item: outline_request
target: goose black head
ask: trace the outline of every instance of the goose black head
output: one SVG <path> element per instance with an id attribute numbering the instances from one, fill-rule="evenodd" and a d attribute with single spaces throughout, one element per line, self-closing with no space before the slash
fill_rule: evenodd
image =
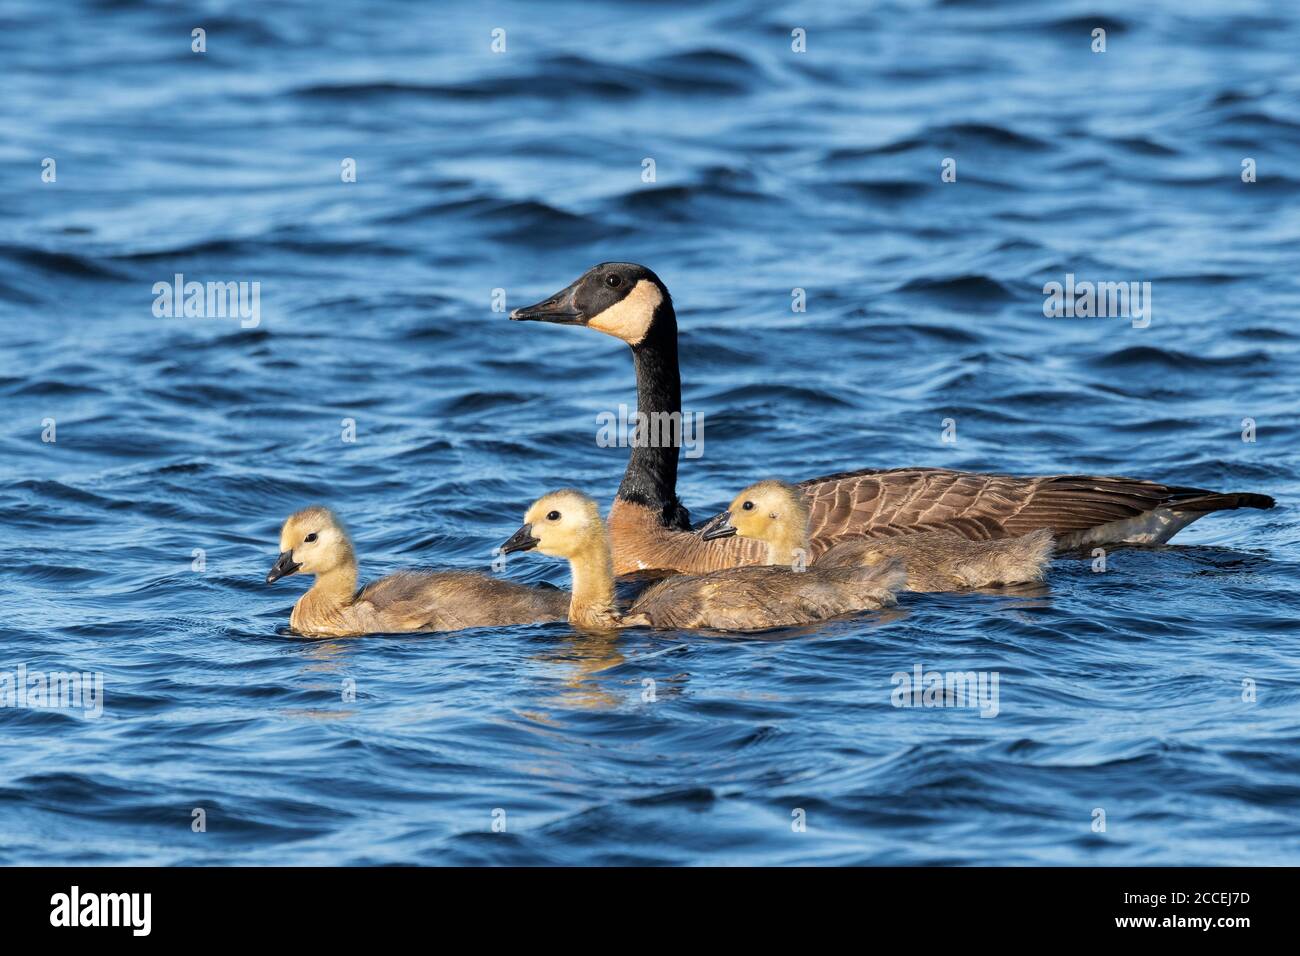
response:
<path id="1" fill-rule="evenodd" d="M 616 337 L 635 347 L 643 343 L 658 324 L 671 322 L 675 334 L 675 319 L 672 315 L 671 301 L 667 288 L 652 271 L 638 264 L 625 262 L 606 262 L 593 267 L 565 289 L 534 305 L 513 310 L 509 315 L 512 320 L 546 322 L 586 326 Z"/>

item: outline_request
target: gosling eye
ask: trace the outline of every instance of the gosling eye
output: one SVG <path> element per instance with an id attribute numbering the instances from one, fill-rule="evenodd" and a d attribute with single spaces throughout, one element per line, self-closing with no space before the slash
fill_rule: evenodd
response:
<path id="1" fill-rule="evenodd" d="M 558 521 L 561 516 L 560 512 L 556 511 L 551 511 L 547 516 L 547 520 L 552 521 Z"/>
<path id="2" fill-rule="evenodd" d="M 743 510 L 749 511 L 754 509 L 755 505 L 752 501 L 745 501 L 742 506 Z"/>
<path id="3" fill-rule="evenodd" d="M 621 283 L 621 277 L 615 273 L 610 273 L 605 278 L 605 284 L 611 288 L 617 288 Z"/>
<path id="4" fill-rule="evenodd" d="M 307 535 L 304 539 L 304 543 L 310 543 L 315 542 L 318 538 L 318 534 L 314 532 Z"/>

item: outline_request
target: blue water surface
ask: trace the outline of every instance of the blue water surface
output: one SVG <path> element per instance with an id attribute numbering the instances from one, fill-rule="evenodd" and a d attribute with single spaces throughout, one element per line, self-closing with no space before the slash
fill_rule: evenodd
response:
<path id="1" fill-rule="evenodd" d="M 19 2 L 0 9 L 0 670 L 101 672 L 103 714 L 25 706 L 0 709 L 0 864 L 1300 864 L 1300 555 L 1297 384 L 1300 380 L 1300 7 L 1266 2 L 464 3 Z M 1018 473 L 1108 473 L 1277 496 L 1277 509 L 1211 515 L 1165 547 L 1112 549 L 1102 574 L 1087 553 L 1057 560 L 1045 585 L 979 595 L 904 595 L 896 611 L 756 639 L 632 631 L 611 642 L 558 625 L 311 642 L 285 632 L 301 579 L 264 586 L 285 515 L 320 500 L 350 522 L 367 577 L 414 565 L 488 570 L 492 553 L 542 491 L 568 484 L 612 500 L 627 450 L 596 445 L 596 415 L 635 401 L 628 349 L 591 331 L 509 322 L 501 310 L 534 302 L 607 258 L 645 262 L 671 287 L 680 317 L 685 406 L 705 420 L 704 455 L 682 463 L 680 493 L 699 520 L 752 480 L 911 464 Z M 893 707 L 891 675 L 916 668 L 999 674 L 998 716 L 967 708 Z M 260 282 L 258 321 L 155 316 L 154 283 L 186 280 Z M 1152 319 L 1043 317 L 1045 282 L 1150 281 Z M 522 555 L 505 572 L 516 580 L 567 583 L 557 562 Z"/>

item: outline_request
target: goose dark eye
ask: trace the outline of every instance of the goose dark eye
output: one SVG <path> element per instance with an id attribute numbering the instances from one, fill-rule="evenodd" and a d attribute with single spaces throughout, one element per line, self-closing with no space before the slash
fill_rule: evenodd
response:
<path id="1" fill-rule="evenodd" d="M 611 273 L 605 277 L 605 283 L 611 288 L 617 288 L 621 283 L 621 278 L 619 275 Z"/>
<path id="2" fill-rule="evenodd" d="M 742 506 L 743 510 L 749 511 L 754 509 L 755 505 L 752 501 L 745 501 Z"/>
<path id="3" fill-rule="evenodd" d="M 561 516 L 558 511 L 551 511 L 547 516 L 547 520 L 551 521 L 555 521 L 559 520 Z"/>
<path id="4" fill-rule="evenodd" d="M 304 543 L 311 543 L 316 541 L 318 537 L 318 534 L 313 532 L 307 535 L 304 539 Z"/>

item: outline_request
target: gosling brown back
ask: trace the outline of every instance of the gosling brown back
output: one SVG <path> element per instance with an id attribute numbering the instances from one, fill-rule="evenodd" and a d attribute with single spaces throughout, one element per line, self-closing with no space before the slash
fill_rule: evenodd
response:
<path id="1" fill-rule="evenodd" d="M 848 567 L 869 565 L 900 558 L 906 567 L 906 590 L 917 592 L 953 591 L 999 585 L 1042 581 L 1053 552 L 1053 536 L 1049 529 L 1041 529 L 1016 538 L 988 541 L 973 541 L 948 532 L 927 532 L 886 539 L 866 539 L 843 542 L 832 547 L 817 559 L 815 567 Z"/>
<path id="2" fill-rule="evenodd" d="M 365 586 L 357 595 L 351 607 L 354 621 L 367 632 L 444 632 L 476 627 L 541 623 L 565 620 L 568 608 L 568 596 L 559 589 L 547 586 L 530 586 L 478 573 L 459 571 L 430 572 L 400 571 Z"/>
<path id="3" fill-rule="evenodd" d="M 869 566 L 809 568 L 801 572 L 789 568 L 770 566 L 731 568 L 702 575 L 670 577 L 654 585 L 639 597 L 623 618 L 624 626 L 640 625 L 663 629 L 706 629 L 736 631 L 753 631 L 809 624 L 864 611 L 876 610 L 895 603 L 895 594 L 906 578 L 901 562 L 892 560 Z"/>

